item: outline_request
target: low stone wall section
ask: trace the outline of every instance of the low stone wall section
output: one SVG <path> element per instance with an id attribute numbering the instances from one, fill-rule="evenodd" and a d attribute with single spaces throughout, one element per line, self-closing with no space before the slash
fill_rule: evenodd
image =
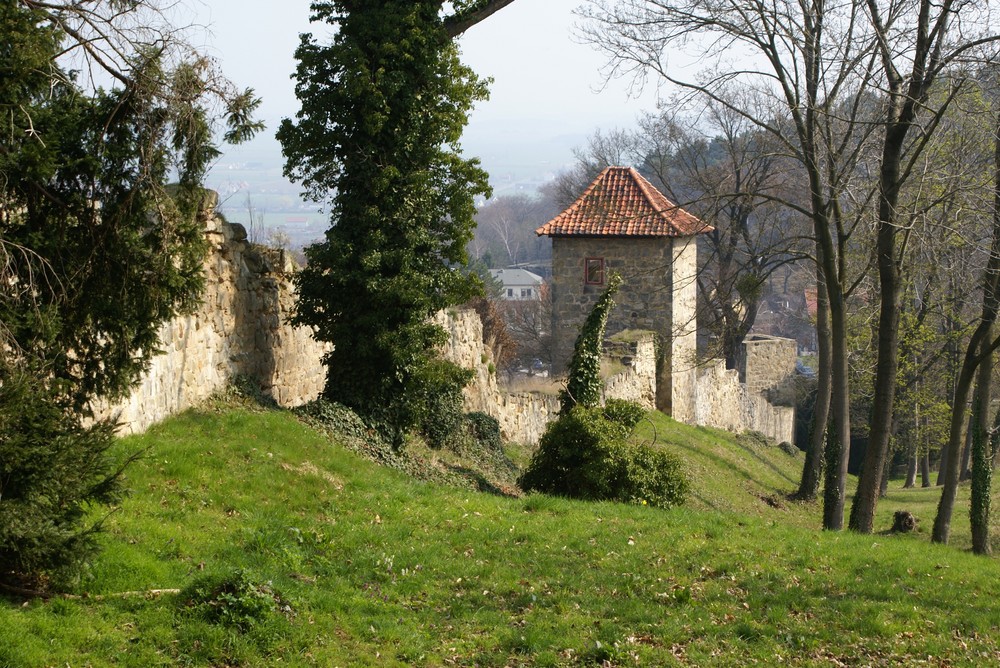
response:
<path id="1" fill-rule="evenodd" d="M 755 335 L 746 339 L 743 344 L 744 348 L 742 359 L 741 380 L 745 383 L 752 394 L 762 394 L 780 387 L 790 376 L 794 375 L 797 358 L 797 342 L 793 339 L 769 336 Z"/>
<path id="2" fill-rule="evenodd" d="M 603 395 L 604 400 L 613 399 L 621 399 L 635 402 L 652 411 L 656 406 L 656 358 L 654 334 L 649 332 L 633 342 L 624 343 L 612 342 L 605 342 L 604 351 L 605 358 L 622 363 L 627 368 L 605 380 Z"/>
<path id="3" fill-rule="evenodd" d="M 475 311 L 466 309 L 454 309 L 439 313 L 435 321 L 449 333 L 449 340 L 443 351 L 446 358 L 464 368 L 472 369 L 474 374 L 472 381 L 464 388 L 465 410 L 483 412 L 497 419 L 504 439 L 529 444 L 537 443 L 549 421 L 555 418 L 559 411 L 558 397 L 540 393 L 508 393 L 499 386 L 495 371 L 490 371 L 493 361 L 491 352 L 483 342 L 483 329 L 481 320 Z"/>
<path id="4" fill-rule="evenodd" d="M 152 359 L 150 368 L 129 398 L 115 405 L 103 404 L 95 406 L 96 417 L 116 417 L 122 424 L 121 433 L 139 433 L 158 421 L 196 404 L 229 386 L 237 376 L 245 376 L 257 382 L 263 393 L 274 398 L 278 404 L 287 407 L 303 404 L 319 395 L 325 383 L 325 369 L 320 362 L 329 347 L 314 340 L 309 329 L 291 326 L 288 322 L 296 298 L 290 275 L 295 268 L 286 253 L 262 251 L 248 244 L 243 226 L 231 225 L 213 214 L 207 217 L 206 235 L 211 247 L 204 264 L 205 286 L 201 305 L 193 312 L 165 324 L 160 331 L 161 352 Z"/>
<path id="5" fill-rule="evenodd" d="M 449 334 L 449 340 L 443 351 L 446 358 L 459 365 L 473 370 L 474 378 L 464 390 L 466 411 L 481 411 L 497 419 L 505 439 L 530 444 L 537 443 L 549 422 L 555 419 L 560 409 L 558 398 L 550 394 L 525 392 L 510 393 L 500 386 L 495 373 L 491 372 L 492 354 L 483 342 L 482 323 L 475 310 L 456 309 L 438 314 L 436 320 Z M 603 397 L 634 401 L 651 410 L 655 407 L 656 391 L 656 364 L 654 339 L 652 333 L 642 336 L 634 342 L 609 344 L 604 354 L 626 365 L 626 369 L 606 379 Z"/>
<path id="6" fill-rule="evenodd" d="M 738 370 L 726 370 L 724 360 L 715 360 L 699 369 L 696 384 L 696 404 L 695 423 L 702 426 L 709 426 L 739 433 L 748 430 L 760 432 L 776 442 L 793 440 L 795 411 L 793 407 L 775 406 L 769 403 L 763 395 L 750 391 L 747 385 L 740 382 Z"/>

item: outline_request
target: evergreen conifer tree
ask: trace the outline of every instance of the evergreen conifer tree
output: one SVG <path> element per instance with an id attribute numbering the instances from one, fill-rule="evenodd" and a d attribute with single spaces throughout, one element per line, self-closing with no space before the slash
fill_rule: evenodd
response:
<path id="1" fill-rule="evenodd" d="M 322 241 L 306 249 L 307 266 L 296 278 L 299 294 L 296 322 L 313 327 L 317 338 L 335 345 L 325 360 L 328 371 L 325 397 L 346 405 L 386 428 L 398 446 L 405 430 L 421 423 L 427 396 L 449 392 L 466 381 L 468 374 L 435 358 L 437 348 L 445 339 L 444 331 L 429 320 L 437 311 L 469 300 L 478 289 L 476 278 L 455 268 L 467 262 L 465 247 L 474 229 L 474 196 L 489 194 L 487 176 L 476 161 L 461 157 L 459 140 L 473 102 L 486 98 L 486 84 L 460 62 L 440 0 L 378 0 L 362 3 L 340 0 L 314 3 L 312 18 L 338 27 L 330 44 L 320 44 L 314 36 L 305 34 L 297 51 L 297 94 L 302 105 L 295 120 L 285 119 L 277 133 L 286 157 L 285 174 L 302 185 L 312 200 L 329 203 L 330 227 Z"/>
<path id="2" fill-rule="evenodd" d="M 198 301 L 205 246 L 200 215 L 205 199 L 201 178 L 216 154 L 210 104 L 220 90 L 230 123 L 228 139 L 243 140 L 260 127 L 249 117 L 257 102 L 250 91 L 234 92 L 209 63 L 173 41 L 168 26 L 159 31 L 159 48 L 128 40 L 120 22 L 133 20 L 146 3 L 37 3 L 18 0 L 0 3 L 0 335 L 0 580 L 43 585 L 71 572 L 93 548 L 93 527 L 83 525 L 86 506 L 115 500 L 120 467 L 106 457 L 115 425 L 104 421 L 85 427 L 93 399 L 123 397 L 150 363 L 162 323 Z M 60 66 L 64 54 L 74 50 L 117 83 L 109 88 L 88 88 Z M 170 70 L 163 64 L 181 62 Z"/>

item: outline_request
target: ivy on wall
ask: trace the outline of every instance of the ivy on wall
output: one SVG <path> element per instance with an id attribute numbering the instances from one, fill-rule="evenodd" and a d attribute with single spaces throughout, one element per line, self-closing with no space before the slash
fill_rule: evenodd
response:
<path id="1" fill-rule="evenodd" d="M 614 297 L 622 285 L 622 277 L 617 274 L 610 274 L 607 286 L 587 318 L 575 343 L 573 354 L 569 364 L 569 375 L 567 386 L 560 394 L 561 414 L 566 414 L 575 406 L 594 407 L 599 405 L 603 385 L 600 375 L 600 367 L 602 356 L 602 345 L 608 317 L 615 304 Z"/>

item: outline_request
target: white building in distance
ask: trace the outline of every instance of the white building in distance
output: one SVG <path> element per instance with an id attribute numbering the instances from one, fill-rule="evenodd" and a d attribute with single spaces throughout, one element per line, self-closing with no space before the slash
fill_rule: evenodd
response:
<path id="1" fill-rule="evenodd" d="M 523 300 L 538 300 L 540 296 L 540 291 L 544 281 L 542 277 L 527 270 L 515 268 L 489 270 L 492 277 L 503 285 L 501 297 L 506 300 L 516 301 Z"/>

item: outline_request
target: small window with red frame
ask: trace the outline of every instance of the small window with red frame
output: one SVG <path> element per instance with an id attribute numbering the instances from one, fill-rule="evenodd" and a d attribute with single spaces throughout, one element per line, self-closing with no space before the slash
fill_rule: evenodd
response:
<path id="1" fill-rule="evenodd" d="M 588 285 L 604 285 L 605 263 L 603 258 L 586 258 L 585 263 L 585 283 Z"/>

